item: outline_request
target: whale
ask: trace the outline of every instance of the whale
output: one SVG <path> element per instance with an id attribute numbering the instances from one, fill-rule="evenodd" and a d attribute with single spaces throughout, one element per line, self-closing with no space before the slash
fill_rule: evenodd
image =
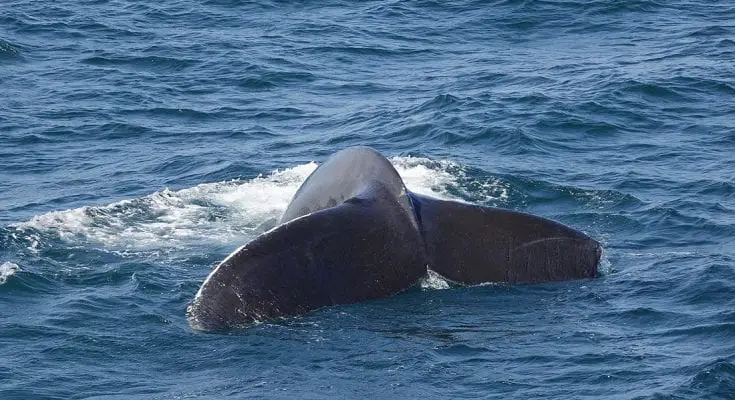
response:
<path id="1" fill-rule="evenodd" d="M 521 212 L 429 197 L 409 191 L 390 161 L 370 147 L 352 147 L 337 152 L 316 168 L 298 189 L 274 228 L 258 236 L 234 251 L 210 272 L 187 308 L 188 324 L 197 331 L 214 332 L 249 326 L 253 323 L 300 315 L 323 307 L 352 303 L 391 296 L 412 287 L 431 271 L 456 284 L 471 285 L 486 283 L 528 284 L 579 279 L 596 278 L 601 251 L 599 242 L 580 231 L 549 219 Z"/>

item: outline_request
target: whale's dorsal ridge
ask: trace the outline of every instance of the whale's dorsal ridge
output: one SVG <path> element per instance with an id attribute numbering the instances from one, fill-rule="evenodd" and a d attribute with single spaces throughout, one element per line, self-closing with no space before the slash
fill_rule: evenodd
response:
<path id="1" fill-rule="evenodd" d="M 338 203 L 362 193 L 366 193 L 367 187 L 378 182 L 397 198 L 400 204 L 408 214 L 412 212 L 402 179 L 391 163 L 374 149 L 367 147 L 351 147 L 338 152 L 333 155 L 316 169 L 304 182 L 299 188 L 278 222 L 283 223 L 307 213 L 335 206 L 331 200 Z"/>

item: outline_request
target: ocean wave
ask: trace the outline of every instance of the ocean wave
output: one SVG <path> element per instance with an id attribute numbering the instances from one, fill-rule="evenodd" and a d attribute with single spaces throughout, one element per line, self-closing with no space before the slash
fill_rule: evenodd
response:
<path id="1" fill-rule="evenodd" d="M 735 365 L 732 360 L 735 355 L 731 355 L 729 360 L 722 358 L 713 361 L 701 366 L 697 372 L 688 383 L 678 391 L 685 396 L 691 396 L 700 398 L 719 399 L 729 399 L 735 392 Z"/>
<path id="2" fill-rule="evenodd" d="M 144 71 L 152 71 L 168 73 L 174 72 L 179 73 L 187 69 L 196 65 L 199 61 L 197 60 L 177 57 L 151 56 L 142 55 L 138 56 L 106 55 L 96 55 L 84 59 L 82 62 L 93 66 L 104 67 L 121 67 Z"/>

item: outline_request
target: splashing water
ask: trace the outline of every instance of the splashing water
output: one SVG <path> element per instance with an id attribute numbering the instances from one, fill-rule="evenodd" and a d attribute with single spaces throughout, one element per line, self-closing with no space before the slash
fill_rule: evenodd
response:
<path id="1" fill-rule="evenodd" d="M 17 264 L 10 262 L 5 262 L 0 265 L 0 284 L 6 283 L 9 277 L 13 275 L 20 270 L 19 266 Z"/>
<path id="2" fill-rule="evenodd" d="M 101 206 L 88 206 L 38 215 L 27 221 L 13 225 L 17 237 L 34 237 L 29 245 L 34 251 L 44 244 L 42 238 L 48 235 L 72 245 L 97 245 L 117 253 L 136 253 L 150 251 L 180 250 L 210 244 L 236 245 L 253 238 L 273 226 L 301 184 L 318 167 L 314 161 L 247 180 L 236 180 L 203 184 L 179 190 L 165 189 L 140 198 L 124 200 Z M 433 161 L 425 158 L 407 157 L 392 157 L 391 161 L 410 190 L 418 193 L 446 199 L 463 200 L 452 194 L 459 192 L 460 182 L 464 177 L 462 167 L 450 161 Z"/>

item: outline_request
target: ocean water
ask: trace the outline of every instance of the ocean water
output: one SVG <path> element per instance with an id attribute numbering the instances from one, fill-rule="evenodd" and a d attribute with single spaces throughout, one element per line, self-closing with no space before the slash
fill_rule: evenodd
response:
<path id="1" fill-rule="evenodd" d="M 0 21 L 0 393 L 2 399 L 183 398 L 536 398 L 735 399 L 735 4 L 729 1 L 645 0 L 365 1 L 192 0 L 63 2 L 16 0 L 2 2 Z M 428 275 L 420 285 L 392 298 L 334 307 L 224 335 L 195 332 L 188 327 L 184 310 L 207 274 L 225 255 L 273 225 L 302 180 L 333 152 L 352 145 L 369 145 L 387 155 L 413 191 L 529 212 L 561 221 L 600 240 L 605 246 L 600 279 L 537 285 L 458 287 Z"/>

